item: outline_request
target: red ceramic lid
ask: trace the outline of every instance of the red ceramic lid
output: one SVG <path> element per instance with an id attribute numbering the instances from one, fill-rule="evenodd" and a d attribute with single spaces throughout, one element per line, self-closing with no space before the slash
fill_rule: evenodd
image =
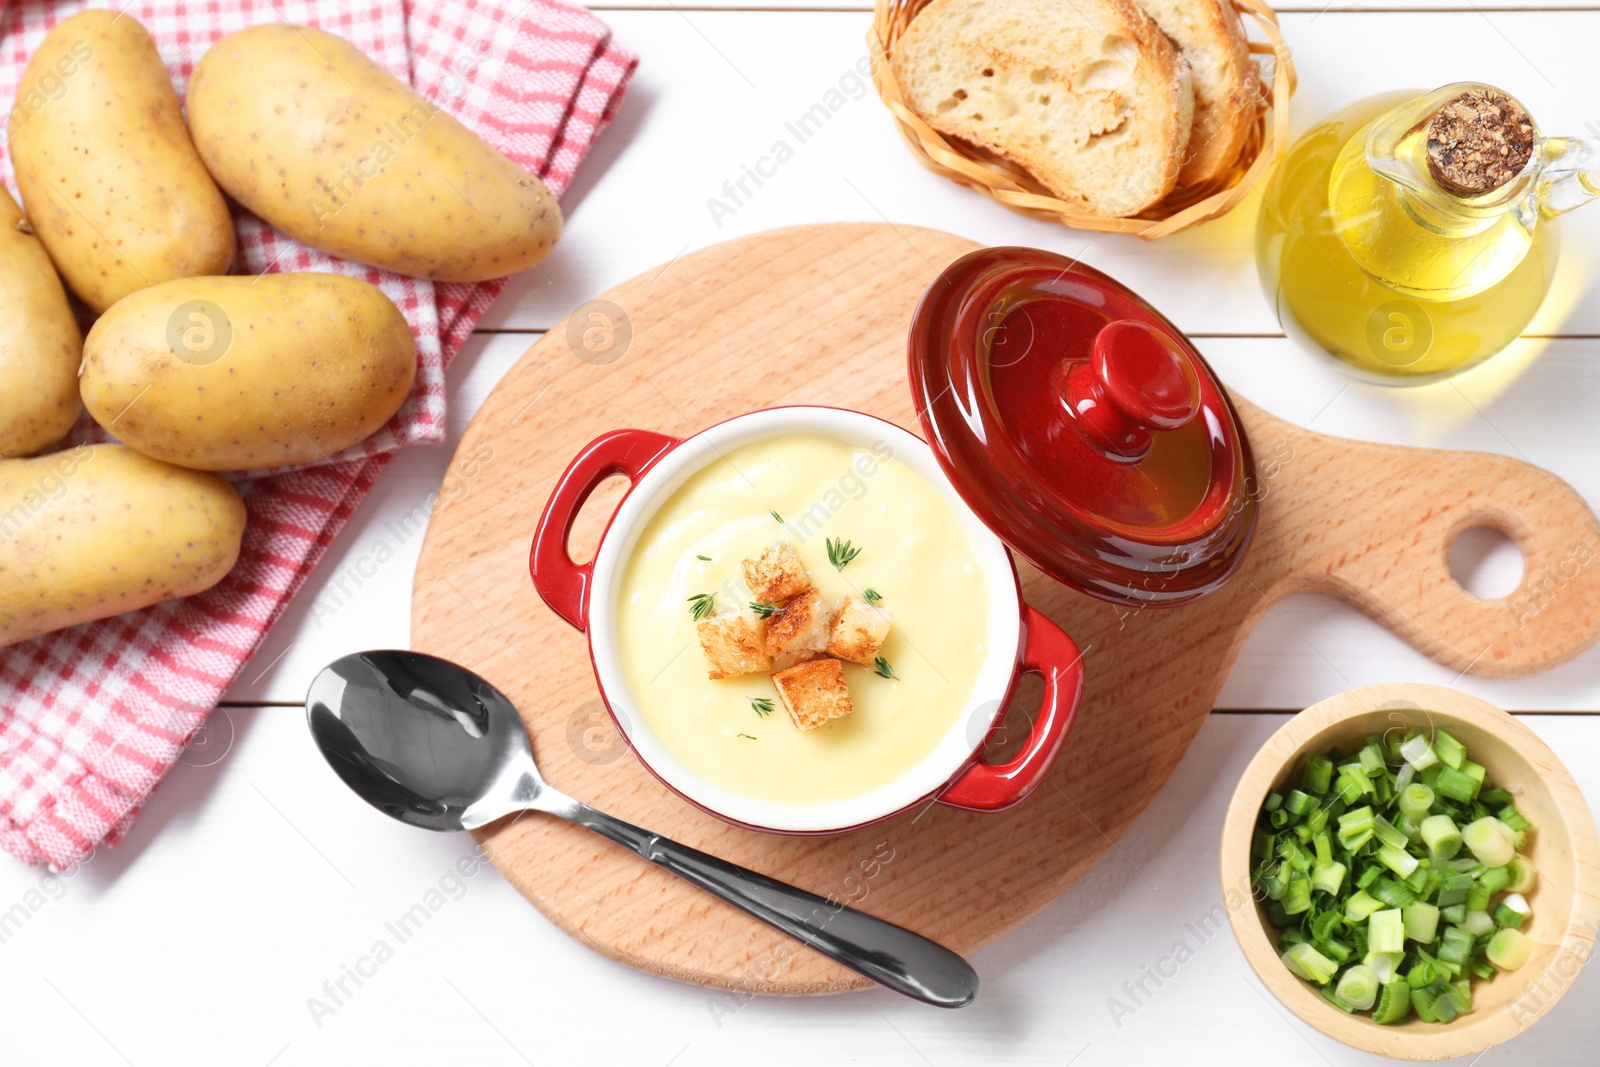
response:
<path id="1" fill-rule="evenodd" d="M 1107 600 L 1144 605 L 1187 603 L 1219 588 L 1241 561 L 1256 520 L 1253 458 L 1231 402 L 1200 355 L 1173 325 L 1133 292 L 1097 270 L 1043 250 L 1004 246 L 977 251 L 952 263 L 929 288 L 914 315 L 909 344 L 910 379 L 922 426 L 945 471 L 969 505 L 1011 547 L 1054 578 Z"/>

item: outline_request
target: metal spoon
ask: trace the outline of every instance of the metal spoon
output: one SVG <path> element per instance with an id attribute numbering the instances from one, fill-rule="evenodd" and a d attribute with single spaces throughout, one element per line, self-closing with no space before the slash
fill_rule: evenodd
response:
<path id="1" fill-rule="evenodd" d="M 507 698 L 481 677 L 449 661 L 410 651 L 371 651 L 345 656 L 324 669 L 312 683 L 305 706 L 314 740 L 338 776 L 370 805 L 403 822 L 435 831 L 471 830 L 518 810 L 541 811 L 578 823 L 693 883 L 859 973 L 898 992 L 933 1005 L 958 1008 L 974 1000 L 979 980 L 963 957 L 908 930 L 674 842 L 596 810 L 553 789 L 539 776 L 523 721 Z"/>

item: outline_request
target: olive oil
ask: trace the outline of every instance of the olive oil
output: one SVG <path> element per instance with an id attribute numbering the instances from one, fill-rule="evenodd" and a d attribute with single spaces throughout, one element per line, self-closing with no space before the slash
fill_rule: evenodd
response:
<path id="1" fill-rule="evenodd" d="M 1257 259 L 1264 286 L 1286 330 L 1311 341 L 1369 377 L 1387 381 L 1416 380 L 1466 368 L 1499 351 L 1520 334 L 1538 310 L 1552 282 L 1558 256 L 1557 226 L 1539 222 L 1539 207 L 1531 190 L 1521 197 L 1488 197 L 1479 205 L 1428 186 L 1424 159 L 1427 118 L 1411 123 L 1405 111 L 1415 94 L 1399 93 L 1368 99 L 1333 115 L 1294 143 L 1267 185 L 1257 229 Z M 1385 142 L 1381 123 L 1395 127 Z M 1406 173 L 1421 177 L 1407 185 Z M 1382 172 L 1387 161 L 1398 170 Z"/>

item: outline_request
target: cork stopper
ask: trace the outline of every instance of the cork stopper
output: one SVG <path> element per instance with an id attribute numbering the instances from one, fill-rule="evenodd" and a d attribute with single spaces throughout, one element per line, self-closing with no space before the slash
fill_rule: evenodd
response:
<path id="1" fill-rule="evenodd" d="M 1499 189 L 1518 175 L 1532 156 L 1535 133 L 1530 116 L 1517 102 L 1494 90 L 1477 88 L 1468 90 L 1442 106 L 1433 117 L 1427 129 L 1426 153 L 1429 170 L 1435 182 L 1447 193 L 1464 198 L 1479 197 Z"/>

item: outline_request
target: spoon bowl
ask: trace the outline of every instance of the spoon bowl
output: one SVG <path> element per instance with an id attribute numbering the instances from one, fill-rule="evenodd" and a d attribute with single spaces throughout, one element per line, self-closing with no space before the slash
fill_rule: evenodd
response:
<path id="1" fill-rule="evenodd" d="M 349 787 L 379 810 L 405 823 L 439 832 L 477 829 L 535 799 L 544 786 L 534 762 L 526 730 L 513 705 L 495 687 L 471 671 L 435 657 L 407 651 L 371 651 L 346 656 L 325 668 L 314 680 L 307 697 L 308 721 L 314 740 L 334 770 Z"/>
<path id="2" fill-rule="evenodd" d="M 576 822 L 691 882 L 861 974 L 903 994 L 940 1007 L 961 1007 L 975 999 L 978 975 L 961 956 L 908 930 L 670 840 L 589 807 L 549 786 L 538 773 L 524 723 L 513 704 L 489 682 L 458 664 L 421 653 L 391 650 L 356 653 L 337 660 L 317 675 L 309 690 L 305 707 L 313 739 L 334 771 L 362 799 L 396 820 L 435 831 L 475 830 L 513 812 L 540 811 Z"/>

